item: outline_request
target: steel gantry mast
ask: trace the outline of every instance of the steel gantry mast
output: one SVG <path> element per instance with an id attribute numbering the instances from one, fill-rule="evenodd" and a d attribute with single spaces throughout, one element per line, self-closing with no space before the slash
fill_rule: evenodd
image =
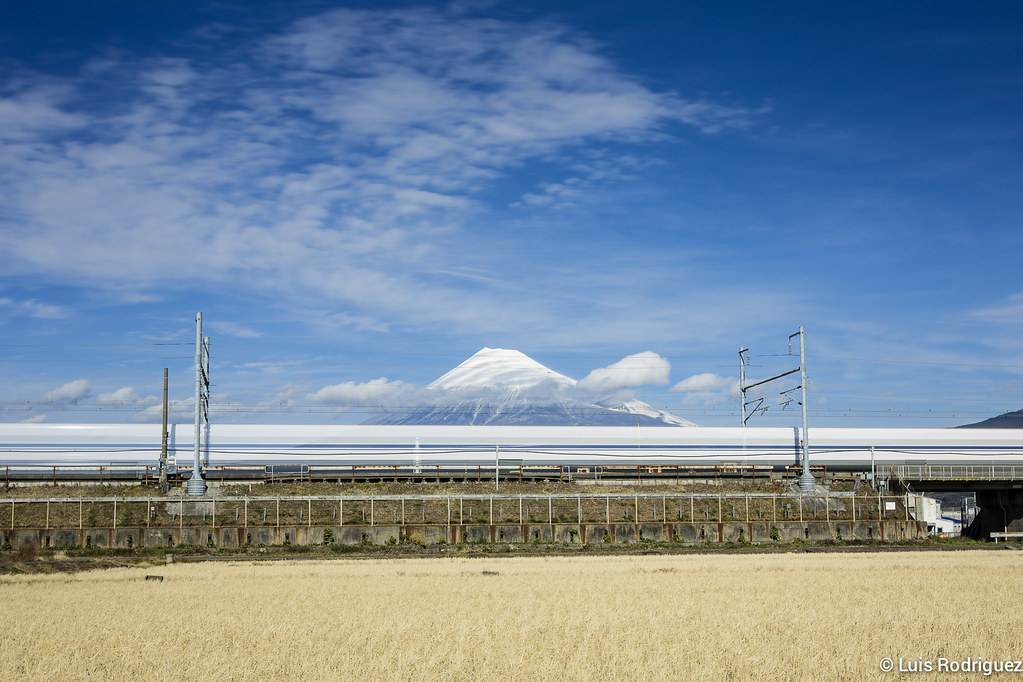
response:
<path id="1" fill-rule="evenodd" d="M 764 397 L 751 401 L 747 401 L 747 391 L 753 388 L 799 372 L 800 376 L 799 386 L 779 392 L 785 396 L 796 390 L 800 390 L 800 403 L 802 414 L 801 458 L 802 472 L 798 482 L 800 490 L 807 492 L 815 490 L 815 483 L 809 468 L 808 424 L 807 407 L 807 385 L 808 381 L 806 369 L 805 340 L 804 328 L 800 326 L 797 332 L 789 336 L 789 355 L 792 355 L 792 338 L 799 336 L 800 362 L 798 367 L 774 376 L 746 385 L 745 368 L 749 361 L 749 349 L 744 347 L 739 348 L 740 372 L 740 404 L 741 426 L 745 427 L 750 417 L 758 412 L 765 412 L 769 406 L 763 406 Z M 747 415 L 748 406 L 754 407 Z"/>

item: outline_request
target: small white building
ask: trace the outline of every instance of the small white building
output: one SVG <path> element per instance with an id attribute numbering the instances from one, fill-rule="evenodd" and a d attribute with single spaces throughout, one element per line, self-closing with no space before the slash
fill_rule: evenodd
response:
<path id="1" fill-rule="evenodd" d="M 962 529 L 961 520 L 950 515 L 943 515 L 940 500 L 919 494 L 916 498 L 916 507 L 914 515 L 916 519 L 925 523 L 929 534 L 943 537 L 960 535 Z"/>

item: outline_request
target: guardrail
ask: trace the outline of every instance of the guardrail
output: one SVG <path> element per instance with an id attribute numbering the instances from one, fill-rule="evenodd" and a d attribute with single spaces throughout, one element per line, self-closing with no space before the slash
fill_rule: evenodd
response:
<path id="1" fill-rule="evenodd" d="M 1008 532 L 991 532 L 990 537 L 997 544 L 999 539 L 1023 539 L 1023 532 L 1015 531 Z"/>
<path id="2" fill-rule="evenodd" d="M 1012 481 L 1023 480 L 1023 466 L 981 465 L 881 465 L 876 468 L 876 477 L 880 479 L 888 478 L 900 480 L 957 481 L 977 481 L 1000 480 Z"/>
<path id="3" fill-rule="evenodd" d="M 204 468 L 204 478 L 209 482 L 256 481 L 274 482 L 323 480 L 341 482 L 410 480 L 439 483 L 446 480 L 517 481 L 556 480 L 560 481 L 671 480 L 679 481 L 683 478 L 746 478 L 754 480 L 770 478 L 775 467 L 740 463 L 671 465 L 664 464 L 598 465 L 521 464 L 521 460 L 501 460 L 500 466 L 456 461 L 440 464 L 298 464 L 214 465 Z M 151 483 L 159 479 L 158 466 L 129 462 L 105 464 L 44 466 L 27 464 L 0 465 L 0 483 L 7 485 L 18 482 L 47 482 L 88 481 L 101 483 L 131 481 Z M 190 465 L 179 465 L 168 469 L 168 475 L 173 483 L 188 480 L 193 472 Z M 812 466 L 812 470 L 821 478 L 825 473 L 824 467 Z"/>

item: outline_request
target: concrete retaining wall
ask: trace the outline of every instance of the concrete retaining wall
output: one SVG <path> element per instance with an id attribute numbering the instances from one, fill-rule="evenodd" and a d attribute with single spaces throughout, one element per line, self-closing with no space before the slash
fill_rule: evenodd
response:
<path id="1" fill-rule="evenodd" d="M 162 547 L 193 545 L 235 548 L 247 545 L 321 545 L 328 531 L 332 543 L 348 545 L 368 544 L 377 545 L 403 541 L 421 542 L 425 544 L 452 543 L 488 543 L 627 544 L 644 541 L 679 542 L 689 544 L 750 542 L 764 545 L 775 542 L 849 540 L 878 540 L 891 541 L 927 538 L 926 527 L 918 521 L 897 521 L 746 523 L 640 523 L 453 525 L 295 526 L 147 528 L 143 527 L 72 529 L 21 529 L 0 531 L 0 537 L 14 548 L 29 546 L 42 548 L 68 546 L 105 548 Z"/>

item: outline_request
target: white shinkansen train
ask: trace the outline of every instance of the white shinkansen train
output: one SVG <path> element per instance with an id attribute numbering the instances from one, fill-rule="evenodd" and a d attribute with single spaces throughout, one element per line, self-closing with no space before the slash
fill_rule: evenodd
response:
<path id="1" fill-rule="evenodd" d="M 416 426 L 216 424 L 210 430 L 208 464 L 221 467 L 255 467 L 283 465 L 334 466 L 493 466 L 496 456 L 529 465 L 596 466 L 662 465 L 677 466 L 750 465 L 785 467 L 800 462 L 801 430 L 792 428 L 521 426 Z M 811 463 L 833 470 L 868 470 L 874 464 L 987 465 L 1023 466 L 1023 430 L 981 429 L 813 428 L 809 432 Z M 156 464 L 162 446 L 159 424 L 35 424 L 0 424 L 0 467 L 64 467 L 105 466 L 115 463 Z M 168 451 L 179 466 L 189 467 L 192 461 L 194 425 L 170 425 Z"/>

